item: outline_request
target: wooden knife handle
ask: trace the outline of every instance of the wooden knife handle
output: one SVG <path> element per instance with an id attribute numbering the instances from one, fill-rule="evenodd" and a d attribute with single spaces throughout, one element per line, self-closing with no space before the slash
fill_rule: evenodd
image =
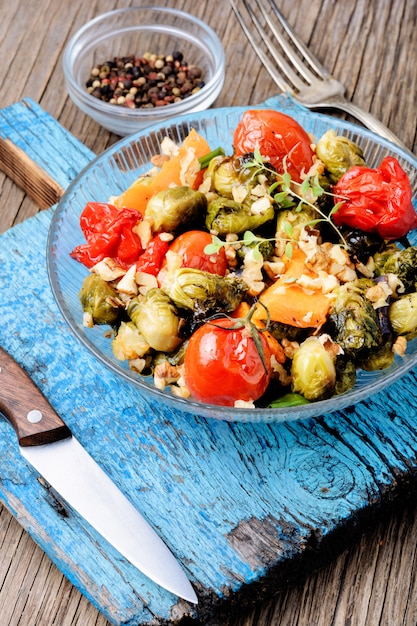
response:
<path id="1" fill-rule="evenodd" d="M 17 435 L 20 446 L 35 446 L 54 442 L 71 436 L 71 432 L 52 407 L 36 385 L 18 363 L 6 352 L 0 346 L 0 410 L 12 425 Z"/>

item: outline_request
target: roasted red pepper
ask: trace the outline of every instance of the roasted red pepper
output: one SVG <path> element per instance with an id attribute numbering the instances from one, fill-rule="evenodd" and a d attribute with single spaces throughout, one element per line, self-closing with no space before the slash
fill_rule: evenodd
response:
<path id="1" fill-rule="evenodd" d="M 70 256 L 90 268 L 97 263 L 107 257 L 112 258 L 123 267 L 128 267 L 136 262 L 142 251 L 140 237 L 132 230 L 142 218 L 140 212 L 130 208 L 119 209 L 108 203 L 88 202 L 85 207 L 80 218 L 80 226 L 88 243 L 75 247 Z"/>
<path id="2" fill-rule="evenodd" d="M 157 276 L 169 247 L 169 242 L 165 241 L 158 235 L 151 240 L 146 249 L 141 255 L 136 263 L 136 270 Z"/>
<path id="3" fill-rule="evenodd" d="M 396 158 L 387 155 L 382 161 L 379 168 L 374 169 L 363 166 L 355 166 L 349 169 L 340 179 L 334 187 L 335 201 L 342 203 L 333 215 L 333 219 L 336 225 L 345 225 L 368 232 L 377 232 L 383 239 L 390 240 L 400 239 L 417 226 L 417 215 L 412 202 L 412 191 L 409 179 Z"/>

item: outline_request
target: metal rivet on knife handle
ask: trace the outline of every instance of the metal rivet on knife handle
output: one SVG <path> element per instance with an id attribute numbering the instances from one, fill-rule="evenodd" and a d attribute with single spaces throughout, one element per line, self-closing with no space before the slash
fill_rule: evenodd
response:
<path id="1" fill-rule="evenodd" d="M 27 414 L 27 420 L 31 423 L 38 423 L 42 420 L 43 416 L 42 412 L 40 410 L 36 409 L 31 409 Z"/>

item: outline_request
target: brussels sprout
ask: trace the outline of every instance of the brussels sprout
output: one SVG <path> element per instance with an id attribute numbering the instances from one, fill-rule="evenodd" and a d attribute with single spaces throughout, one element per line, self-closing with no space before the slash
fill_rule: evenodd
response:
<path id="1" fill-rule="evenodd" d="M 364 291 L 373 282 L 364 280 L 346 284 L 335 289 L 333 293 L 336 297 L 332 302 L 329 313 L 330 334 L 348 356 L 354 359 L 363 358 L 371 351 L 376 349 L 383 343 L 382 334 L 379 326 L 377 314 L 371 303 L 366 297 Z"/>
<path id="2" fill-rule="evenodd" d="M 179 332 L 182 325 L 182 321 L 173 303 L 167 295 L 159 289 L 154 288 L 147 291 L 146 295 L 141 297 L 137 297 L 130 301 L 127 310 L 128 315 L 134 323 L 145 340 L 154 350 L 165 352 L 171 352 L 177 349 L 183 340 L 179 337 Z"/>
<path id="3" fill-rule="evenodd" d="M 391 365 L 394 360 L 394 353 L 392 349 L 392 341 L 387 341 L 377 350 L 372 352 L 365 360 L 361 360 L 360 365 L 361 368 L 366 371 L 372 371 L 381 370 L 385 369 Z"/>
<path id="4" fill-rule="evenodd" d="M 350 167 L 360 165 L 365 166 L 366 164 L 361 148 L 345 136 L 338 136 L 334 130 L 329 130 L 320 138 L 316 145 L 316 153 L 319 158 L 324 164 L 327 171 L 332 182 L 336 182 Z"/>
<path id="5" fill-rule="evenodd" d="M 387 246 L 384 251 L 374 255 L 375 271 L 375 275 L 393 274 L 397 276 L 404 285 L 405 293 L 410 293 L 415 291 L 417 280 L 417 247 L 411 246 L 404 249 L 398 248 L 394 243 Z"/>
<path id="6" fill-rule="evenodd" d="M 417 293 L 414 292 L 400 297 L 399 299 L 392 302 L 389 307 L 388 314 L 389 320 L 394 331 L 398 335 L 405 335 L 408 340 L 416 336 L 417 336 Z"/>
<path id="7" fill-rule="evenodd" d="M 274 337 L 278 340 L 286 339 L 289 341 L 296 341 L 299 343 L 305 340 L 307 335 L 312 330 L 301 328 L 280 322 L 274 321 L 270 321 L 269 326 L 269 330 Z M 267 315 L 265 315 L 265 319 L 261 320 L 265 323 L 267 323 Z"/>
<path id="8" fill-rule="evenodd" d="M 356 367 L 354 362 L 343 354 L 337 356 L 335 360 L 336 373 L 335 394 L 338 395 L 343 394 L 354 386 L 356 382 Z"/>
<path id="9" fill-rule="evenodd" d="M 317 220 L 317 213 L 312 207 L 310 209 L 306 204 L 301 211 L 297 211 L 289 209 L 283 209 L 279 211 L 277 219 L 276 236 L 283 239 L 288 238 L 287 224 L 289 224 L 291 228 L 291 239 L 295 240 L 299 240 L 302 228 L 311 222 Z"/>
<path id="10" fill-rule="evenodd" d="M 79 295 L 80 300 L 84 314 L 85 324 L 89 326 L 95 324 L 99 325 L 104 324 L 114 324 L 119 316 L 120 310 L 114 303 L 117 297 L 117 293 L 113 287 L 106 281 L 96 274 L 91 274 L 84 279 Z"/>
<path id="11" fill-rule="evenodd" d="M 237 247 L 236 252 L 237 258 L 243 261 L 247 255 L 247 254 L 256 249 L 262 257 L 264 261 L 272 258 L 275 252 L 275 245 L 273 241 L 265 240 L 260 241 L 256 239 L 252 242 L 248 242 L 242 243 Z"/>
<path id="12" fill-rule="evenodd" d="M 228 157 L 220 157 L 212 160 L 209 165 L 206 175 L 210 175 L 213 189 L 220 195 L 230 199 L 234 198 L 233 190 L 238 187 L 242 187 L 246 189 L 246 193 L 250 194 L 252 189 L 257 185 L 260 179 L 258 175 L 262 175 L 267 184 L 270 185 L 274 183 L 276 179 L 276 175 L 267 169 L 261 169 L 254 172 L 253 165 L 253 154 Z"/>
<path id="13" fill-rule="evenodd" d="M 176 366 L 181 365 L 184 361 L 184 357 L 188 343 L 188 340 L 185 340 L 179 347 L 178 349 L 168 354 L 162 352 L 158 352 L 153 355 L 151 366 L 153 370 L 157 365 L 167 361 L 170 365 Z"/>
<path id="14" fill-rule="evenodd" d="M 141 334 L 136 326 L 133 322 L 126 322 L 122 321 L 112 342 L 112 349 L 113 353 L 118 360 L 128 360 L 140 358 L 148 352 L 150 347 Z"/>
<path id="15" fill-rule="evenodd" d="M 213 230 L 220 235 L 225 235 L 229 233 L 234 233 L 238 234 L 247 231 L 255 230 L 264 224 L 272 220 L 275 214 L 273 206 L 269 205 L 263 213 L 252 213 L 249 205 L 239 203 L 227 198 L 219 198 L 209 203 L 206 219 L 206 226 L 209 231 Z"/>
<path id="16" fill-rule="evenodd" d="M 229 157 L 222 157 L 224 158 L 213 159 L 209 165 L 208 172 L 211 176 L 212 184 L 213 189 L 219 194 L 224 197 L 233 198 L 233 188 L 239 185 L 247 185 L 248 193 L 250 189 L 248 183 L 252 177 L 252 173 L 249 169 L 242 167 L 242 163 L 239 158 Z"/>
<path id="17" fill-rule="evenodd" d="M 292 386 L 293 393 L 299 393 L 307 399 L 311 401 L 325 399 L 331 396 L 334 392 L 336 380 L 336 371 L 333 357 L 325 347 L 319 337 L 311 336 L 304 341 L 295 352 L 291 366 Z"/>
<path id="18" fill-rule="evenodd" d="M 200 270 L 191 268 L 180 268 L 167 272 L 161 288 L 178 307 L 199 312 L 211 311 L 219 308 L 225 311 L 234 311 L 242 300 L 248 286 L 240 279 L 233 275 L 228 275 L 224 277 Z"/>
<path id="19" fill-rule="evenodd" d="M 153 223 L 153 228 L 155 232 L 163 230 L 168 232 L 175 231 L 178 227 L 189 223 L 199 216 L 205 215 L 207 207 L 207 200 L 205 195 L 186 186 L 176 186 L 161 191 L 150 198 L 146 206 L 145 217 L 151 219 Z"/>

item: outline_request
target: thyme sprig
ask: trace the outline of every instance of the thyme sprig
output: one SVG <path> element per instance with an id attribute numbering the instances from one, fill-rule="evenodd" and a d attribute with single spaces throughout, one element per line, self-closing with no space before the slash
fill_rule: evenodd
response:
<path id="1" fill-rule="evenodd" d="M 209 255 L 218 253 L 221 248 L 230 245 L 242 244 L 253 248 L 254 258 L 260 258 L 259 246 L 263 243 L 271 241 L 276 241 L 276 237 L 268 239 L 267 238 L 259 237 L 251 231 L 245 231 L 242 239 L 234 241 L 224 241 L 215 235 L 212 235 L 212 242 L 204 247 L 204 252 Z"/>
<path id="2" fill-rule="evenodd" d="M 276 179 L 268 189 L 268 193 L 282 209 L 293 209 L 295 213 L 299 213 L 303 210 L 303 206 L 307 206 L 313 209 L 318 215 L 317 219 L 310 220 L 304 224 L 313 228 L 319 223 L 326 222 L 336 231 L 343 247 L 347 248 L 348 244 L 341 232 L 331 218 L 338 210 L 342 202 L 336 203 L 327 215 L 308 197 L 316 199 L 324 195 L 335 197 L 332 193 L 325 190 L 320 183 L 318 174 L 306 177 L 301 183 L 294 181 L 288 171 L 285 156 L 283 162 L 284 173 L 279 174 L 272 167 L 268 167 L 268 160 L 262 156 L 257 146 L 254 151 L 253 161 L 245 161 L 245 167 L 249 169 L 253 168 L 252 179 L 266 172 L 274 175 Z M 253 248 L 254 259 L 259 259 L 261 254 L 259 249 L 262 243 L 279 240 L 286 243 L 285 254 L 288 258 L 292 258 L 292 244 L 298 242 L 294 237 L 294 229 L 290 221 L 285 221 L 282 227 L 286 237 L 276 237 L 268 239 L 259 237 L 249 230 L 243 233 L 243 239 L 228 242 L 220 239 L 217 235 L 212 235 L 212 242 L 205 247 L 204 252 L 208 254 L 216 254 L 223 247 L 230 245 L 242 244 Z"/>
<path id="3" fill-rule="evenodd" d="M 319 206 L 310 200 L 307 196 L 311 196 L 316 199 L 323 195 L 326 195 L 335 197 L 335 195 L 327 191 L 321 186 L 318 174 L 306 177 L 301 183 L 293 180 L 287 168 L 286 157 L 283 160 L 284 173 L 280 174 L 276 173 L 274 169 L 268 166 L 268 160 L 262 156 L 257 146 L 254 151 L 254 156 L 253 160 L 246 163 L 246 167 L 254 169 L 253 176 L 256 177 L 264 171 L 277 175 L 277 180 L 269 187 L 268 192 L 273 198 L 275 202 L 283 208 L 293 208 L 296 213 L 301 212 L 304 204 L 313 209 L 319 216 L 317 219 L 311 220 L 304 225 L 313 227 L 322 222 L 328 223 L 336 232 L 341 241 L 343 246 L 347 248 L 348 245 L 343 235 L 331 218 L 338 210 L 343 202 L 337 202 L 328 214 L 324 213 Z M 291 240 L 292 237 L 292 226 L 288 221 L 284 226 L 284 230 Z M 275 193 L 277 189 L 281 190 Z"/>

